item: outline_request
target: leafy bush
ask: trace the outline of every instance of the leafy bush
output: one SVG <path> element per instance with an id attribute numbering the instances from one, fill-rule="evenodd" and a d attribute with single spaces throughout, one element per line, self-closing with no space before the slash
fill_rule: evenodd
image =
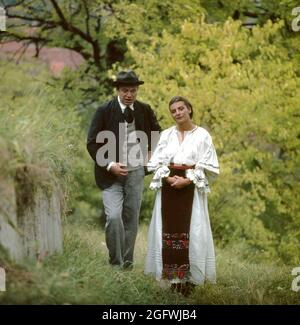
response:
<path id="1" fill-rule="evenodd" d="M 221 167 L 221 175 L 213 185 L 210 201 L 210 212 L 215 235 L 219 243 L 225 244 L 245 241 L 248 246 L 247 256 L 256 256 L 260 259 L 280 257 L 284 262 L 294 264 L 300 262 L 300 224 L 299 198 L 300 127 L 297 101 L 300 97 L 300 84 L 298 58 L 290 55 L 295 52 L 295 41 L 292 36 L 288 40 L 283 32 L 283 23 L 267 23 L 262 27 L 256 27 L 251 31 L 241 27 L 241 22 L 228 20 L 223 24 L 206 24 L 202 18 L 195 22 L 183 21 L 180 33 L 163 32 L 162 36 L 152 35 L 148 51 L 140 51 L 139 47 L 129 42 L 130 53 L 138 66 L 138 72 L 146 82 L 140 91 L 141 99 L 150 102 L 155 109 L 164 128 L 173 124 L 167 105 L 173 95 L 183 95 L 190 99 L 194 106 L 194 122 L 208 129 L 212 136 L 217 149 Z"/>

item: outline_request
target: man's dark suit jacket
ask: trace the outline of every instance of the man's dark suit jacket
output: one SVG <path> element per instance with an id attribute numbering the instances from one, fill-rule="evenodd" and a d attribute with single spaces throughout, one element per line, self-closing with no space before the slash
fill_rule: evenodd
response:
<path id="1" fill-rule="evenodd" d="M 114 175 L 107 171 L 106 166 L 99 166 L 96 161 L 96 155 L 99 148 L 106 143 L 96 143 L 96 138 L 99 132 L 104 131 L 109 131 L 113 132 L 116 138 L 116 162 L 119 162 L 119 146 L 121 145 L 119 139 L 119 123 L 124 123 L 125 119 L 118 101 L 117 96 L 113 99 L 105 103 L 98 108 L 94 116 L 88 133 L 87 148 L 90 155 L 95 162 L 95 177 L 97 185 L 100 189 L 104 189 L 110 186 L 117 179 Z M 134 103 L 134 113 L 136 130 L 143 131 L 146 133 L 148 140 L 148 146 L 147 150 L 151 152 L 151 131 L 161 131 L 159 124 L 153 111 L 149 105 L 136 100 Z"/>

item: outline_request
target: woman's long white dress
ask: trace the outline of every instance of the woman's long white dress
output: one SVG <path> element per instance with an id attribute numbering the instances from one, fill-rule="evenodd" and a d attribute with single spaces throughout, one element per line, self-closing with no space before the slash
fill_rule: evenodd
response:
<path id="1" fill-rule="evenodd" d="M 145 274 L 153 275 L 157 280 L 161 280 L 162 274 L 162 226 L 161 203 L 161 194 L 162 178 L 168 176 L 170 171 L 167 166 L 171 163 L 178 164 L 195 165 L 195 169 L 190 169 L 186 170 L 186 177 L 193 181 L 195 186 L 190 227 L 189 260 L 190 264 L 190 277 L 189 281 L 195 284 L 200 284 L 207 280 L 215 282 L 216 278 L 214 246 L 208 211 L 207 196 L 210 190 L 208 184 L 207 176 L 219 174 L 219 165 L 215 149 L 210 135 L 203 127 L 196 127 L 192 130 L 186 132 L 182 143 L 180 145 L 177 134 L 177 128 L 174 126 L 165 130 L 161 134 L 160 139 L 154 152 L 147 166 L 149 171 L 154 171 L 154 176 L 149 187 L 157 192 L 148 235 L 148 247 L 145 266 Z"/>

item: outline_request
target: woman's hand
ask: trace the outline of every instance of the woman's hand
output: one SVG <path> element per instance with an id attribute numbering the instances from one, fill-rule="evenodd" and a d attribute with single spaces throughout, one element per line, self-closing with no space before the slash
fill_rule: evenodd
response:
<path id="1" fill-rule="evenodd" d="M 189 179 L 175 175 L 175 176 L 170 178 L 172 178 L 172 183 L 169 183 L 170 185 L 176 189 L 180 189 L 185 187 L 189 185 L 190 183 L 191 185 L 191 181 Z"/>
<path id="2" fill-rule="evenodd" d="M 167 177 L 166 180 L 167 183 L 172 186 L 172 185 L 176 180 L 176 176 L 172 176 L 174 177 Z"/>

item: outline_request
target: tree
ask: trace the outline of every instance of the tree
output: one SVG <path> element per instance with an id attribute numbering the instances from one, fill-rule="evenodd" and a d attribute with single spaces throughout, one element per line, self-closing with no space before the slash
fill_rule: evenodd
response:
<path id="1" fill-rule="evenodd" d="M 251 32 L 241 27 L 241 23 L 228 20 L 223 25 L 207 24 L 202 19 L 197 22 L 182 22 L 180 33 L 174 34 L 164 31 L 162 37 L 153 37 L 147 52 L 141 53 L 138 47 L 130 44 L 131 54 L 139 68 L 138 70 L 147 83 L 141 90 L 141 96 L 156 108 L 163 127 L 169 127 L 173 122 L 168 111 L 167 103 L 173 95 L 183 95 L 191 100 L 195 108 L 195 122 L 209 129 L 214 138 L 221 164 L 221 176 L 213 186 L 211 198 L 211 213 L 214 232 L 220 244 L 234 244 L 243 242 L 247 245 L 250 256 L 275 258 L 279 257 L 289 263 L 299 263 L 300 218 L 299 201 L 300 126 L 297 101 L 300 97 L 297 59 L 290 60 L 290 48 L 286 47 L 286 41 L 281 32 L 284 27 L 283 22 L 275 24 L 269 22 L 263 28 L 255 27 Z"/>

